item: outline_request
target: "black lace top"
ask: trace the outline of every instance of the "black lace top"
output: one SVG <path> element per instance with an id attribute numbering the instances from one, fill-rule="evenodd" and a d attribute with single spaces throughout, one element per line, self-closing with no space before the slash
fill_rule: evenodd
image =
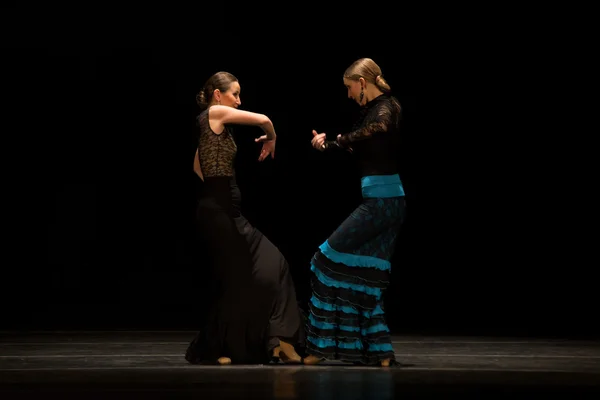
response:
<path id="1" fill-rule="evenodd" d="M 359 164 L 360 176 L 398 174 L 397 162 L 400 128 L 400 123 L 402 112 L 400 104 L 395 97 L 387 94 L 382 94 L 361 107 L 360 114 L 350 133 L 343 134 L 338 142 L 332 141 L 327 142 L 327 148 L 338 147 L 351 149 Z"/>
<path id="2" fill-rule="evenodd" d="M 231 177 L 235 175 L 234 170 L 234 161 L 237 151 L 237 147 L 229 128 L 225 127 L 224 131 L 220 135 L 213 132 L 209 125 L 208 108 L 197 117 L 197 125 L 200 131 L 198 151 L 199 162 L 204 178 L 227 176 Z"/>

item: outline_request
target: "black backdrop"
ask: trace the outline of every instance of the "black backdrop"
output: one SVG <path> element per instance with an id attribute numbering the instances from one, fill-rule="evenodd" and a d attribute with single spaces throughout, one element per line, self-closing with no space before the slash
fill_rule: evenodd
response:
<path id="1" fill-rule="evenodd" d="M 240 78 L 242 108 L 271 116 L 279 136 L 275 159 L 258 164 L 257 128 L 239 126 L 235 131 L 239 146 L 238 173 L 246 216 L 288 256 L 302 305 L 308 298 L 308 272 L 311 253 L 357 204 L 361 190 L 351 158 L 344 154 L 324 156 L 310 148 L 311 129 L 335 134 L 346 131 L 353 106 L 342 84 L 342 72 L 354 59 L 367 56 L 378 62 L 404 109 L 403 145 L 399 157 L 407 198 L 407 216 L 394 261 L 393 282 L 387 297 L 390 327 L 397 333 L 560 335 L 595 335 L 590 273 L 571 249 L 572 235 L 561 227 L 562 198 L 547 183 L 541 158 L 531 149 L 541 144 L 521 97 L 533 92 L 511 68 L 518 56 L 500 52 L 501 46 L 465 33 L 455 24 L 437 25 L 410 10 L 363 33 L 359 17 L 324 18 L 299 9 L 296 22 L 283 18 L 261 18 L 250 5 L 234 15 L 231 10 L 118 12 L 74 9 L 74 18 L 58 17 L 61 10 L 30 10 L 13 7 L 5 10 L 3 65 L 5 192 L 5 257 L 3 268 L 3 325 L 12 329 L 194 329 L 203 312 L 203 249 L 190 239 L 193 207 L 192 144 L 197 91 L 212 73 L 225 69 Z"/>

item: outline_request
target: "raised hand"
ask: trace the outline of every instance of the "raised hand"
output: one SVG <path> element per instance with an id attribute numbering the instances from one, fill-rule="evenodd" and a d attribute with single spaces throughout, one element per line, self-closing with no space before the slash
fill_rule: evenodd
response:
<path id="1" fill-rule="evenodd" d="M 311 146 L 320 151 L 324 151 L 325 150 L 325 146 L 326 134 L 324 133 L 320 133 L 319 135 L 316 130 L 312 130 L 313 137 L 311 141 Z"/>

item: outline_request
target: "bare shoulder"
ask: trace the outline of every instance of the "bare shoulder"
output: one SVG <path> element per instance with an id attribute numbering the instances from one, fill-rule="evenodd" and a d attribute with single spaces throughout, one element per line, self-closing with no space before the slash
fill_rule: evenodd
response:
<path id="1" fill-rule="evenodd" d="M 207 110 L 207 114 L 209 118 L 209 119 L 216 120 L 223 118 L 223 116 L 227 111 L 230 107 L 219 105 L 212 105 L 214 106 L 210 106 Z"/>

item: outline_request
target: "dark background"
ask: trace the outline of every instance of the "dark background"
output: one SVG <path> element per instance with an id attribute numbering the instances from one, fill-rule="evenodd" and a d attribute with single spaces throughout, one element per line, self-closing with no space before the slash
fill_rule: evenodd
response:
<path id="1" fill-rule="evenodd" d="M 192 171 L 196 94 L 210 74 L 225 69 L 240 78 L 242 109 L 267 114 L 279 133 L 275 159 L 257 163 L 259 148 L 252 140 L 262 132 L 253 126 L 235 128 L 239 148 L 238 173 L 245 215 L 275 243 L 288 258 L 302 306 L 308 298 L 309 261 L 315 250 L 360 201 L 360 184 L 351 158 L 344 153 L 323 155 L 310 147 L 312 128 L 335 136 L 349 128 L 356 105 L 346 97 L 341 74 L 358 57 L 374 58 L 405 110 L 402 149 L 398 156 L 407 199 L 407 215 L 394 260 L 393 279 L 387 298 L 389 325 L 397 333 L 569 336 L 599 336 L 594 321 L 593 264 L 581 258 L 574 231 L 562 227 L 570 212 L 561 189 L 568 182 L 546 150 L 557 132 L 541 126 L 545 92 L 537 90 L 530 70 L 521 64 L 526 50 L 462 25 L 415 9 L 369 19 L 362 13 L 327 16 L 305 7 L 267 18 L 250 5 L 235 9 L 165 10 L 36 9 L 8 7 L 3 10 L 2 68 L 5 256 L 2 268 L 3 326 L 7 329 L 196 329 L 203 312 L 203 249 L 191 239 L 194 186 Z"/>

